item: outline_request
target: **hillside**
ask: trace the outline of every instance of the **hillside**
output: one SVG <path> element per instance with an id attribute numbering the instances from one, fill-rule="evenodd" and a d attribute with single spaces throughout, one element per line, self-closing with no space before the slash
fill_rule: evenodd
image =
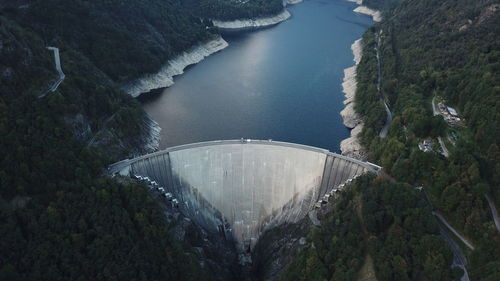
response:
<path id="1" fill-rule="evenodd" d="M 121 90 L 122 85 L 145 74 L 155 72 L 166 62 L 180 53 L 219 34 L 207 19 L 231 20 L 271 15 L 283 9 L 281 0 L 226 1 L 210 0 L 106 0 L 0 0 L 0 238 L 0 280 L 210 280 L 217 265 L 204 263 L 201 234 L 178 213 L 176 221 L 158 198 L 147 191 L 145 184 L 128 180 L 104 177 L 106 165 L 114 161 L 151 151 L 151 121 L 137 102 Z M 366 124 L 361 138 L 372 162 L 380 164 L 398 183 L 393 184 L 379 178 L 363 177 L 341 195 L 332 212 L 321 216 L 323 228 L 310 230 L 307 245 L 314 245 L 300 253 L 282 273 L 282 280 L 356 280 L 365 260 L 373 260 L 372 269 L 378 280 L 451 280 L 462 273 L 450 269 L 452 258 L 430 211 L 438 211 L 476 247 L 474 251 L 466 250 L 471 280 L 499 280 L 500 236 L 493 223 L 486 195 L 500 208 L 500 114 L 499 3 L 493 0 L 364 0 L 366 6 L 383 10 L 385 20 L 369 29 L 364 36 L 363 58 L 358 67 L 357 109 Z M 450 126 L 439 116 L 433 116 L 432 103 L 434 97 L 456 108 L 465 125 Z M 54 93 L 48 90 L 58 78 L 53 55 L 48 46 L 59 47 L 65 78 Z M 395 115 L 386 138 L 378 137 L 386 119 L 381 96 Z M 424 153 L 418 149 L 418 143 L 428 139 L 434 141 L 437 153 Z M 381 93 L 377 89 L 377 49 L 381 60 Z M 437 137 L 441 137 L 451 154 L 444 157 L 438 147 Z M 422 185 L 432 206 L 414 189 Z M 185 223 L 188 230 L 177 231 Z"/>
<path id="2" fill-rule="evenodd" d="M 155 72 L 169 59 L 199 42 L 209 39 L 211 35 L 200 21 L 182 8 L 177 1 L 170 0 L 166 1 L 155 0 L 139 1 L 119 1 L 115 0 L 107 1 L 75 1 L 50 0 L 46 1 L 29 1 L 28 7 L 23 9 L 14 8 L 6 10 L 5 14 L 26 28 L 31 30 L 41 37 L 47 44 L 58 45 L 65 43 L 66 47 L 80 52 L 101 70 L 116 82 L 121 83 L 137 78 L 145 73 Z"/>
<path id="3" fill-rule="evenodd" d="M 322 215 L 320 228 L 311 228 L 308 238 L 313 245 L 299 254 L 281 274 L 278 280 L 363 280 L 359 273 L 360 269 L 367 259 L 372 260 L 376 280 L 452 280 L 454 274 L 450 268 L 452 261 L 452 253 L 443 240 L 439 237 L 437 223 L 432 218 L 430 210 L 420 196 L 419 192 L 406 184 L 392 184 L 370 176 L 364 176 L 338 195 L 332 203 L 332 210 Z"/>
<path id="4" fill-rule="evenodd" d="M 152 149 L 149 145 L 151 121 L 140 107 L 139 103 L 120 90 L 120 84 L 150 71 L 155 71 L 171 57 L 199 42 L 210 38 L 216 30 L 209 30 L 174 1 L 22 1 L 0 1 L 0 229 L 2 240 L 0 244 L 0 280 L 109 280 L 115 278 L 156 280 L 161 277 L 176 280 L 204 280 L 211 277 L 200 266 L 189 242 L 180 243 L 172 234 L 172 225 L 166 223 L 163 210 L 141 184 L 102 178 L 107 163 L 132 155 L 142 154 Z M 47 46 L 54 46 L 60 49 L 61 65 L 66 77 L 54 92 L 48 90 L 58 77 L 54 64 L 54 56 Z"/>
<path id="5" fill-rule="evenodd" d="M 244 1 L 222 0 L 224 1 L 216 0 L 186 0 L 184 5 L 195 13 L 194 14 L 200 17 L 208 19 L 214 19 L 224 21 L 228 21 L 242 19 L 250 19 L 275 15 L 283 10 L 283 0 L 256 0 Z"/>
<path id="6" fill-rule="evenodd" d="M 493 196 L 496 206 L 500 204 L 498 152 L 500 131 L 499 99 L 499 44 L 498 39 L 500 18 L 498 4 L 494 1 L 426 1 L 406 0 L 387 15 L 386 20 L 370 29 L 364 36 L 364 46 L 363 59 L 358 68 L 357 111 L 363 115 L 366 125 L 362 135 L 363 144 L 369 149 L 371 160 L 380 163 L 396 180 L 416 186 L 423 185 L 435 207 L 458 229 L 475 244 L 478 249 L 469 254 L 473 278 L 478 280 L 494 274 L 491 267 L 500 261 L 500 238 L 494 224 L 484 195 Z M 441 116 L 433 116 L 432 105 L 433 97 L 442 100 L 449 106 L 456 108 L 464 125 L 447 125 Z M 386 101 L 394 115 L 387 138 L 379 138 L 379 132 L 384 124 L 385 115 L 380 96 Z M 425 139 L 433 140 L 435 153 L 425 153 L 418 150 L 418 143 Z M 381 60 L 381 92 L 377 92 L 377 46 Z M 438 138 L 442 139 L 450 154 L 448 158 L 441 155 Z"/>

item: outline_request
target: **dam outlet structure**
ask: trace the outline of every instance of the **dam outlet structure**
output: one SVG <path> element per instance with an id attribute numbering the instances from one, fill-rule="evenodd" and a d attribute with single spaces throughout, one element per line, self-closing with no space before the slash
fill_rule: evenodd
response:
<path id="1" fill-rule="evenodd" d="M 241 139 L 204 142 L 177 146 L 135 158 L 121 161 L 109 166 L 109 173 L 149 179 L 174 197 L 181 212 L 206 230 L 212 232 L 218 232 L 235 241 L 238 250 L 242 252 L 251 250 L 262 233 L 276 226 L 286 223 L 295 223 L 306 216 L 324 196 L 360 175 L 368 172 L 378 174 L 382 168 L 372 163 L 361 161 L 318 148 L 304 145 L 266 140 Z"/>

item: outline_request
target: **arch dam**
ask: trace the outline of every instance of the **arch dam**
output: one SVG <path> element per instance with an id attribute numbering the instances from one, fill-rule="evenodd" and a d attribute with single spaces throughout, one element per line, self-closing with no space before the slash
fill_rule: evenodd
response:
<path id="1" fill-rule="evenodd" d="M 178 200 L 181 212 L 208 231 L 218 232 L 235 241 L 238 249 L 242 251 L 253 248 L 259 237 L 266 230 L 284 223 L 294 223 L 301 219 L 328 193 L 361 174 L 369 172 L 379 174 L 381 167 L 368 162 L 364 162 L 315 147 L 283 142 L 244 139 L 204 142 L 178 146 L 135 158 L 121 161 L 111 165 L 108 170 L 113 174 L 147 177 L 162 186 Z"/>

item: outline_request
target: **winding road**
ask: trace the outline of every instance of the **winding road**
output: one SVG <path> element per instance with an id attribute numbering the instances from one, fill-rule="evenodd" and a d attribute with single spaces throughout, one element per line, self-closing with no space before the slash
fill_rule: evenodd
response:
<path id="1" fill-rule="evenodd" d="M 453 255 L 453 261 L 452 268 L 457 266 L 461 268 L 464 272 L 463 276 L 461 277 L 460 281 L 470 281 L 466 265 L 467 267 L 467 261 L 465 256 L 454 240 L 453 240 L 442 226 L 438 223 L 440 237 L 441 236 L 449 246 L 452 251 Z M 450 224 L 445 220 L 443 216 L 436 212 L 432 211 L 432 213 L 436 219 L 438 219 L 456 235 L 466 244 L 470 244 L 462 238 L 454 228 L 452 228 Z M 436 210 L 435 209 L 428 197 L 426 191 L 422 187 L 422 196 L 429 206 L 431 210 Z"/>
<path id="2" fill-rule="evenodd" d="M 468 272 L 466 268 L 467 264 L 467 261 L 464 255 L 456 243 L 440 225 L 439 227 L 439 231 L 440 235 L 445 241 L 449 246 L 452 251 L 453 255 L 453 262 L 452 267 L 460 267 L 464 272 L 463 276 L 461 277 L 460 281 L 470 281 L 469 277 Z"/>
<path id="3" fill-rule="evenodd" d="M 437 138 L 440 145 L 441 147 L 443 157 L 444 155 L 447 159 L 449 156 L 449 152 L 444 143 L 444 142 L 441 137 L 439 137 Z M 435 116 L 440 115 L 440 113 L 436 106 L 435 101 L 435 97 L 433 97 L 432 102 L 431 101 L 432 105 L 433 115 Z"/>
<path id="4" fill-rule="evenodd" d="M 449 152 L 446 147 L 441 137 L 439 137 L 437 138 L 442 150 L 442 153 L 441 154 L 447 158 L 449 157 Z"/>
<path id="5" fill-rule="evenodd" d="M 435 116 L 440 115 L 440 113 L 435 104 L 435 98 L 434 96 L 432 100 L 431 104 L 432 102 L 433 115 Z"/>
<path id="6" fill-rule="evenodd" d="M 386 112 L 386 121 L 384 125 L 379 134 L 379 137 L 384 138 L 387 136 L 388 130 L 393 118 L 390 110 L 386 102 L 382 93 L 381 92 L 381 85 L 382 77 L 380 51 L 379 52 L 380 40 L 380 31 L 377 37 L 377 43 L 375 48 L 376 52 L 377 64 L 377 70 L 378 74 L 377 83 L 377 90 L 383 103 L 384 103 L 384 107 Z"/>
<path id="7" fill-rule="evenodd" d="M 392 121 L 392 114 L 386 102 L 384 101 L 385 110 L 387 115 L 385 124 L 384 125 L 384 126 L 380 132 L 379 136 L 382 138 L 385 138 L 387 135 L 389 127 Z"/>
<path id="8" fill-rule="evenodd" d="M 498 231 L 500 232 L 500 220 L 498 214 L 498 212 L 496 208 L 492 199 L 486 193 L 485 198 L 489 205 L 492 215 L 495 225 Z"/>
<path id="9" fill-rule="evenodd" d="M 458 237 L 469 249 L 473 250 L 475 249 L 473 245 L 462 236 L 461 235 L 461 234 L 452 227 L 440 213 L 433 211 L 432 214 L 440 220 L 448 229 L 454 233 L 456 237 Z"/>
<path id="10" fill-rule="evenodd" d="M 47 49 L 52 51 L 54 52 L 54 56 L 55 66 L 57 71 L 59 75 L 58 79 L 56 80 L 50 88 L 41 95 L 40 94 L 39 98 L 42 98 L 47 95 L 49 91 L 51 92 L 55 92 L 60 84 L 62 83 L 65 77 L 65 75 L 62 70 L 61 66 L 60 59 L 59 49 L 56 47 L 47 47 Z"/>

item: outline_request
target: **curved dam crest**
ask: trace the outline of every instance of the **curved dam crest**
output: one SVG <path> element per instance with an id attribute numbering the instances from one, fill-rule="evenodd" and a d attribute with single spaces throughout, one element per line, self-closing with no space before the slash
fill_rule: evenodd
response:
<path id="1" fill-rule="evenodd" d="M 314 147 L 283 142 L 252 140 L 227 140 L 191 144 L 174 147 L 143 156 L 118 162 L 108 167 L 111 173 L 116 174 L 147 177 L 162 186 L 178 200 L 181 211 L 209 232 L 220 232 L 228 238 L 235 241 L 241 252 L 253 247 L 262 233 L 270 228 L 286 223 L 294 223 L 301 219 L 327 194 L 356 177 L 367 172 L 378 173 L 381 167 L 370 163 L 357 160 Z"/>

